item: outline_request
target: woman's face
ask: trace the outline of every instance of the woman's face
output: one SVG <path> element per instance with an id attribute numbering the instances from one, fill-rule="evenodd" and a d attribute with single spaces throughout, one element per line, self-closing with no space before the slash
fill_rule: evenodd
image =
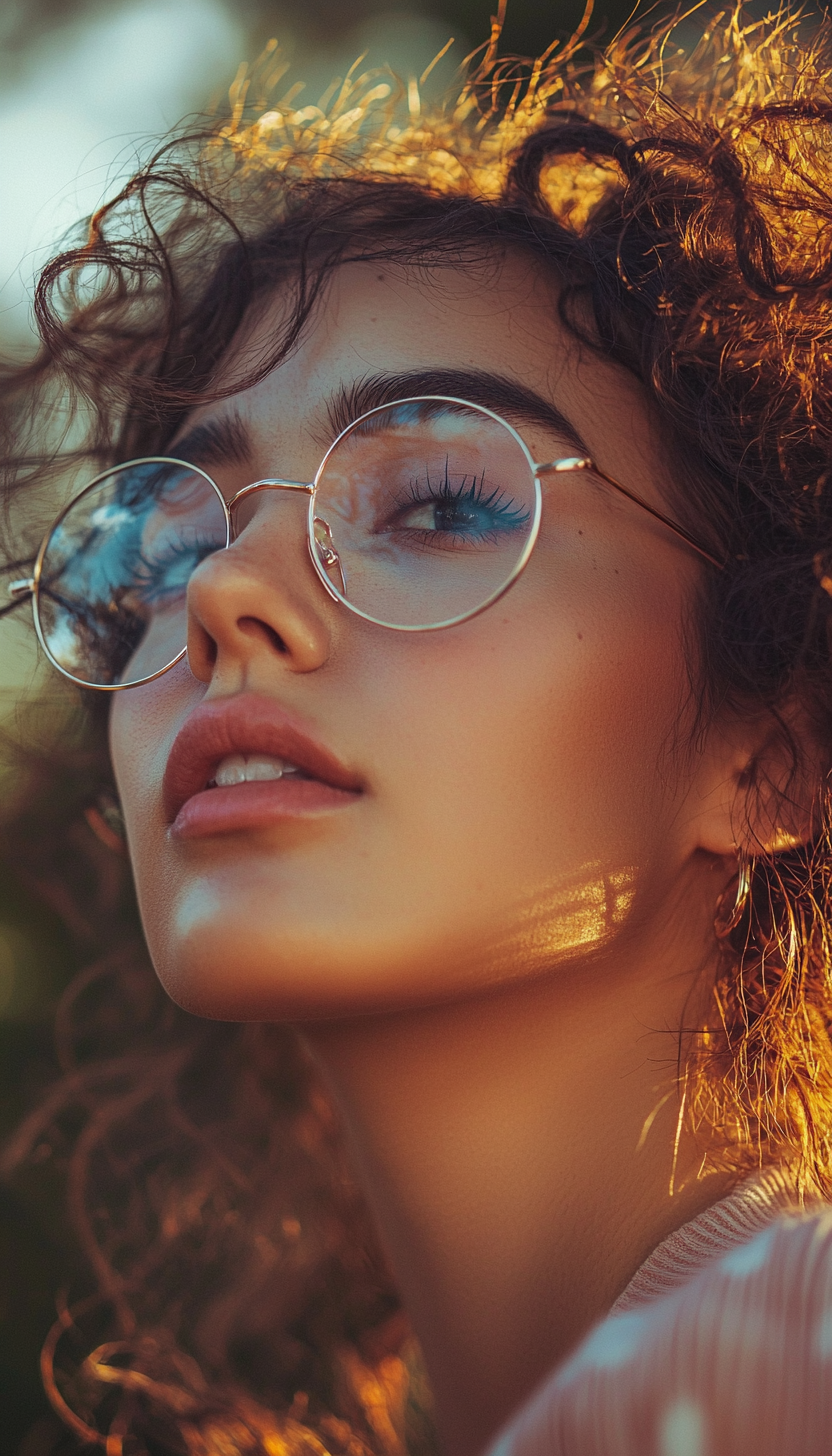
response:
<path id="1" fill-rule="evenodd" d="M 690 689 L 682 642 L 686 611 L 701 564 L 661 524 L 589 475 L 544 475 L 541 537 L 525 572 L 505 596 L 477 618 L 438 632 L 404 634 L 363 621 L 329 598 L 315 574 L 305 547 L 306 497 L 275 491 L 258 495 L 233 546 L 202 563 L 189 589 L 189 663 L 113 700 L 111 744 L 149 946 L 161 979 L 174 999 L 199 1014 L 232 1019 L 309 1019 L 435 1003 L 624 950 L 632 956 L 666 913 L 697 850 L 695 771 L 681 764 L 671 745 Z M 434 274 L 366 264 L 343 266 L 299 348 L 261 383 L 197 412 L 184 427 L 233 422 L 233 430 L 201 432 L 189 457 L 207 468 L 227 496 L 263 476 L 310 481 L 332 436 L 332 408 L 367 377 L 443 371 L 433 390 L 421 380 L 417 392 L 471 394 L 453 372 L 499 375 L 489 402 L 500 411 L 499 378 L 532 392 L 562 412 L 601 468 L 667 509 L 660 435 L 637 383 L 603 360 L 583 355 L 557 322 L 554 286 L 523 258 L 473 273 L 444 268 Z M 277 795 L 215 787 L 195 799 L 228 753 L 305 758 L 314 780 Z M 523 418 L 506 410 L 537 461 L 576 453 L 575 441 L 530 405 Z M 225 369 L 232 380 L 273 337 L 281 304 L 267 303 Z M 187 728 L 165 778 L 173 741 L 201 704 L 196 733 Z M 395 398 L 414 392 L 405 378 L 391 390 Z"/>

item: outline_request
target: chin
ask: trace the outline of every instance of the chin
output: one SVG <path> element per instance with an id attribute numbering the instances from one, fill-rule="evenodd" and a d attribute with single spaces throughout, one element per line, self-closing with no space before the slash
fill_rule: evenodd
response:
<path id="1" fill-rule="evenodd" d="M 265 945 L 228 932 L 224 934 L 195 935 L 162 953 L 151 952 L 159 979 L 170 997 L 187 1012 L 206 1018 L 234 1021 L 298 1022 L 347 1015 L 360 1010 L 367 999 L 355 984 L 351 968 L 343 965 L 342 958 L 327 953 L 326 946 L 299 945 L 292 937 L 280 936 Z"/>
<path id="2" fill-rule="evenodd" d="M 355 925 L 340 935 L 335 927 L 321 926 L 311 933 L 309 924 L 262 926 L 262 919 L 253 933 L 251 920 L 202 920 L 160 944 L 149 934 L 149 949 L 160 981 L 171 998 L 186 1011 L 205 1018 L 234 1021 L 308 1022 L 391 1012 L 438 1000 L 435 987 L 448 976 L 445 956 L 434 977 L 427 975 L 425 956 L 402 955 L 400 947 L 356 931 Z"/>

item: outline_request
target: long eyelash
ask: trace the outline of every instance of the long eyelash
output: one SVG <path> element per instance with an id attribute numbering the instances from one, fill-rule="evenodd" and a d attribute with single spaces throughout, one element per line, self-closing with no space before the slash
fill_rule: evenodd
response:
<path id="1" fill-rule="evenodd" d="M 529 517 L 529 510 L 513 507 L 511 500 L 498 504 L 501 494 L 499 487 L 495 487 L 486 494 L 484 487 L 484 471 L 478 478 L 475 473 L 471 478 L 471 484 L 466 488 L 467 475 L 463 476 L 461 484 L 457 487 L 452 486 L 449 471 L 449 457 L 446 456 L 443 478 L 437 494 L 432 499 L 452 501 L 468 501 L 483 508 L 492 510 L 494 515 L 514 525 L 524 525 Z M 416 481 L 412 481 L 409 488 L 410 497 L 413 504 L 424 504 L 424 497 L 418 494 L 419 487 Z M 436 487 L 431 480 L 430 475 L 426 472 L 425 481 L 429 490 L 435 491 Z"/>

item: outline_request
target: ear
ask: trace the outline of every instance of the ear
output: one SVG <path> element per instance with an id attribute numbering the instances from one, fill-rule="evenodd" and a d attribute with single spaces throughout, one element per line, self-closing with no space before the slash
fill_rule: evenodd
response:
<path id="1" fill-rule="evenodd" d="M 695 816 L 699 848 L 717 856 L 733 857 L 740 848 L 750 855 L 775 854 L 810 842 L 818 832 L 826 768 L 818 734 L 803 706 L 793 702 L 775 714 L 771 711 L 747 717 L 733 716 L 712 726 L 697 770 L 699 811 Z"/>

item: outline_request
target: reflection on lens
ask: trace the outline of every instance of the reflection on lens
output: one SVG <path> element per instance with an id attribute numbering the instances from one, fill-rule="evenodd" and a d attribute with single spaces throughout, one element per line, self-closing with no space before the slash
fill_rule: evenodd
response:
<path id="1" fill-rule="evenodd" d="M 227 544 L 226 516 L 220 495 L 210 479 L 194 467 L 171 461 L 147 460 L 116 469 L 88 488 L 67 510 L 51 533 L 41 562 L 37 599 L 38 621 L 44 644 L 55 663 L 76 681 L 97 686 L 127 685 L 151 677 L 169 665 L 184 650 L 186 631 L 185 595 L 190 575 L 203 558 Z"/>
<path id="2" fill-rule="evenodd" d="M 336 592 L 361 612 L 383 625 L 410 627 L 440 625 L 471 614 L 499 595 L 524 563 L 537 525 L 537 489 L 529 458 L 512 430 L 483 410 L 456 402 L 424 399 L 389 406 L 360 420 L 331 451 L 318 475 L 313 524 L 319 564 Z"/>

